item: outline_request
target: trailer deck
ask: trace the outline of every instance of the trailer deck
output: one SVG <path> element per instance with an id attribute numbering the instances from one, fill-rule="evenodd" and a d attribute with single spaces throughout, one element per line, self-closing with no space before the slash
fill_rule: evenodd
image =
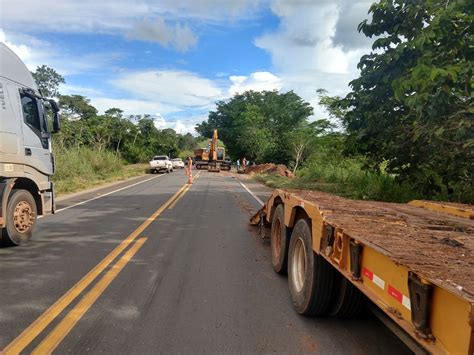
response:
<path id="1" fill-rule="evenodd" d="M 282 190 L 276 189 L 260 211 L 250 219 L 251 224 L 262 226 L 272 224 L 273 215 L 279 205 L 283 206 L 283 219 L 279 223 L 283 223 L 291 231 L 299 219 L 306 219 L 310 222 L 312 250 L 327 261 L 416 341 L 431 353 L 474 353 L 474 206 L 428 201 L 413 201 L 408 204 L 402 204 L 360 200 L 352 200 L 328 193 L 302 190 Z M 297 254 L 289 241 L 288 265 L 295 260 Z M 341 289 L 342 298 L 346 291 Z M 281 237 L 274 242 L 281 243 Z"/>
<path id="2" fill-rule="evenodd" d="M 434 211 L 407 204 L 386 203 L 371 201 L 351 200 L 323 192 L 305 191 L 289 191 L 293 195 L 318 207 L 326 222 L 343 230 L 345 234 L 371 247 L 387 256 L 397 264 L 404 265 L 434 284 L 449 290 L 470 301 L 474 302 L 474 220 L 468 219 Z"/>

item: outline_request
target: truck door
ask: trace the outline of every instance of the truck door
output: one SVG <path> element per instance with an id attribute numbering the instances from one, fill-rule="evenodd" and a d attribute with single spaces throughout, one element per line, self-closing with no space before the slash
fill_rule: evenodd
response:
<path id="1" fill-rule="evenodd" d="M 47 123 L 45 118 L 43 104 L 41 100 L 23 91 L 20 91 L 21 102 L 23 117 L 23 146 L 25 158 L 25 164 L 37 170 L 46 175 L 51 175 L 53 172 L 53 166 L 51 160 L 51 156 L 50 143 Z"/>
<path id="2" fill-rule="evenodd" d="M 0 81 L 0 175 L 2 175 L 2 171 L 9 176 L 22 173 L 24 166 L 24 158 L 23 154 L 20 154 L 20 142 L 22 137 L 21 114 L 18 110 L 18 105 L 12 104 L 17 102 L 17 96 L 12 86 L 5 82 Z"/>

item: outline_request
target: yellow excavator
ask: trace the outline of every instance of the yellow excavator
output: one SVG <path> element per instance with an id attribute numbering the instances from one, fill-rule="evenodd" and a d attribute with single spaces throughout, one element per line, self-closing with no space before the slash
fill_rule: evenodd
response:
<path id="1" fill-rule="evenodd" d="M 194 149 L 194 163 L 197 169 L 206 169 L 210 172 L 220 172 L 220 170 L 231 170 L 231 161 L 225 158 L 225 147 L 218 147 L 218 138 L 217 129 L 214 129 L 212 139 L 209 140 L 209 144 L 207 148 Z"/>

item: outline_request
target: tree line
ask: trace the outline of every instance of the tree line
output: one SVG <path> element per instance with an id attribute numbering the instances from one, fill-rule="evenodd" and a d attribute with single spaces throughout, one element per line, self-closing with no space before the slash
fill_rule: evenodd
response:
<path id="1" fill-rule="evenodd" d="M 348 158 L 353 166 L 356 161 L 367 173 L 388 175 L 401 184 L 409 184 L 425 198 L 448 198 L 455 201 L 474 202 L 474 119 L 472 75 L 474 71 L 472 45 L 473 41 L 474 3 L 465 0 L 408 2 L 401 0 L 382 0 L 370 6 L 371 21 L 364 20 L 357 29 L 374 40 L 371 53 L 362 56 L 358 65 L 361 74 L 349 84 L 350 92 L 344 97 L 331 97 L 323 90 L 318 90 L 319 103 L 327 109 L 328 117 L 313 119 L 313 108 L 294 92 L 264 91 L 260 92 L 248 91 L 217 103 L 206 120 L 196 126 L 196 131 L 203 137 L 197 138 L 189 134 L 181 135 L 170 129 L 157 130 L 150 115 L 125 116 L 119 108 L 112 108 L 100 115 L 87 98 L 79 95 L 60 95 L 56 88 L 65 80 L 52 69 L 45 66 L 39 67 L 33 74 L 44 94 L 58 97 L 63 116 L 63 130 L 53 139 L 57 147 L 66 149 L 83 146 L 115 152 L 129 162 L 147 161 L 153 154 L 192 155 L 192 149 L 205 144 L 215 128 L 226 145 L 228 154 L 234 160 L 245 157 L 258 163 L 272 162 L 286 164 L 294 170 L 325 164 L 336 164 L 340 168 Z M 315 83 L 315 87 L 322 87 L 325 83 Z"/>
<path id="2" fill-rule="evenodd" d="M 401 183 L 409 184 L 425 198 L 441 196 L 458 201 L 474 202 L 474 117 L 472 76 L 473 72 L 473 45 L 474 1 L 425 1 L 381 0 L 370 7 L 371 20 L 364 20 L 357 29 L 374 40 L 371 53 L 362 56 L 358 65 L 360 76 L 349 84 L 351 91 L 344 97 L 331 97 L 323 90 L 318 90 L 321 105 L 325 106 L 332 120 L 322 119 L 311 122 L 312 108 L 295 93 L 261 92 L 247 92 L 217 103 L 216 110 L 210 112 L 208 119 L 197 126 L 197 132 L 207 136 L 212 128 L 218 128 L 220 135 L 227 144 L 231 155 L 238 157 L 245 156 L 258 162 L 274 161 L 291 165 L 295 169 L 313 156 L 318 156 L 321 164 L 342 157 L 357 159 L 367 172 L 388 174 Z M 321 159 L 322 152 L 327 152 L 325 158 Z M 335 131 L 335 124 L 341 126 Z"/>
<path id="3" fill-rule="evenodd" d="M 196 137 L 189 133 L 185 134 L 178 134 L 172 129 L 157 129 L 152 116 L 148 114 L 134 115 L 127 115 L 119 108 L 110 108 L 100 115 L 88 98 L 80 95 L 63 95 L 59 93 L 58 88 L 61 83 L 65 83 L 65 79 L 52 68 L 42 65 L 32 73 L 43 95 L 50 97 L 54 97 L 58 99 L 62 117 L 61 126 L 61 131 L 52 138 L 56 149 L 61 150 L 88 147 L 100 153 L 105 150 L 112 151 L 118 156 L 130 163 L 147 162 L 153 155 L 162 154 L 172 157 L 185 157 L 191 155 L 193 149 L 205 143 L 204 139 Z"/>

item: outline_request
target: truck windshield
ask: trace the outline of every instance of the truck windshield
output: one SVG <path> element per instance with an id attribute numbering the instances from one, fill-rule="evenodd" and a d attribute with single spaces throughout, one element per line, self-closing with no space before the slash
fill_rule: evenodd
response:
<path id="1" fill-rule="evenodd" d="M 168 159 L 164 156 L 156 156 L 158 157 L 154 157 L 153 160 L 166 160 Z"/>

